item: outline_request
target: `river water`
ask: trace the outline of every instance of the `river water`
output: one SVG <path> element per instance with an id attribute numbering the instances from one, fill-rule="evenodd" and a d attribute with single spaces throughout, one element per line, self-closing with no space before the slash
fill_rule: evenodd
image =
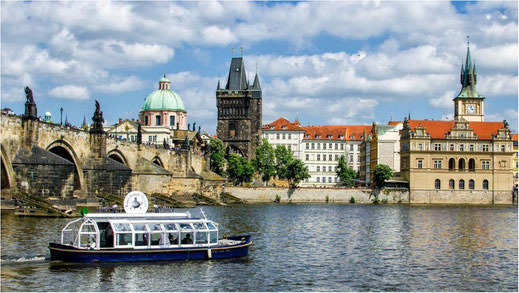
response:
<path id="1" fill-rule="evenodd" d="M 48 242 L 57 239 L 61 229 L 68 220 L 51 218 L 19 218 L 10 213 L 2 213 L 1 234 L 1 291 L 518 291 L 518 245 L 517 206 L 498 207 L 486 206 L 429 206 L 385 205 L 267 204 L 262 205 L 241 205 L 222 207 L 204 207 L 207 217 L 218 222 L 225 234 L 251 233 L 254 239 L 248 257 L 232 260 L 188 261 L 152 263 L 90 264 L 71 264 L 49 261 Z"/>

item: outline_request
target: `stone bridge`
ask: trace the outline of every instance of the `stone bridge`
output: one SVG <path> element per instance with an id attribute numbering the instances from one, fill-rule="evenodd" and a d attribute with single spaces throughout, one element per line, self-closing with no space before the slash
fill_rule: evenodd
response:
<path id="1" fill-rule="evenodd" d="M 155 193 L 170 195 L 174 193 L 181 194 L 198 193 L 207 196 L 214 197 L 221 193 L 224 179 L 209 170 L 208 160 L 192 149 L 173 150 L 112 138 L 103 133 L 90 133 L 81 129 L 46 122 L 36 119 L 26 119 L 22 116 L 13 115 L 1 112 L 1 190 L 4 198 L 13 192 L 23 191 L 35 196 L 53 200 L 91 197 L 101 193 L 122 196 L 132 190 L 140 190 L 148 194 Z"/>

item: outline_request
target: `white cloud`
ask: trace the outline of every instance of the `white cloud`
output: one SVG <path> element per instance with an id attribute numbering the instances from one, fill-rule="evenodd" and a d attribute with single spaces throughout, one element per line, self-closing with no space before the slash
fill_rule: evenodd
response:
<path id="1" fill-rule="evenodd" d="M 141 89 L 145 87 L 147 83 L 136 76 L 131 76 L 123 78 L 114 78 L 113 82 L 99 84 L 95 86 L 95 90 L 100 92 L 109 93 L 120 93 L 133 91 Z"/>
<path id="2" fill-rule="evenodd" d="M 89 99 L 89 92 L 87 88 L 86 87 L 71 85 L 65 85 L 57 87 L 56 87 L 52 89 L 49 91 L 49 95 L 58 98 L 62 99 L 79 100 L 85 100 Z"/>
<path id="3" fill-rule="evenodd" d="M 453 91 L 447 91 L 440 97 L 429 100 L 429 104 L 435 108 L 439 108 L 452 109 L 453 105 L 453 101 L 452 101 L 455 96 L 455 92 Z"/>

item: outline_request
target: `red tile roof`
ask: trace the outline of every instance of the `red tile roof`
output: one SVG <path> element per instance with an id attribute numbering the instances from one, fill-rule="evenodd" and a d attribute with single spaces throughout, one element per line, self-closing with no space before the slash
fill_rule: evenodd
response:
<path id="1" fill-rule="evenodd" d="M 300 127 L 300 123 L 296 120 L 293 124 L 286 119 L 282 117 L 268 124 L 264 125 L 262 129 L 265 130 L 277 130 L 298 131 L 302 131 L 304 130 Z"/>
<path id="2" fill-rule="evenodd" d="M 362 140 L 365 132 L 367 136 L 370 132 L 372 127 L 371 125 L 327 125 L 325 126 L 309 126 L 301 127 L 305 132 L 305 139 L 310 140 L 341 140 L 340 136 L 343 136 L 343 140 Z"/>
<path id="3" fill-rule="evenodd" d="M 518 134 L 512 134 L 512 137 L 513 141 L 518 142 Z"/>
<path id="4" fill-rule="evenodd" d="M 454 127 L 455 121 L 424 120 L 408 120 L 410 128 L 413 130 L 420 125 L 425 128 L 427 133 L 434 139 L 441 139 L 445 138 L 445 134 L 449 132 Z M 504 126 L 503 122 L 469 122 L 469 128 L 473 129 L 475 134 L 477 135 L 479 139 L 486 139 L 490 140 L 492 135 L 497 134 L 498 130 Z"/>

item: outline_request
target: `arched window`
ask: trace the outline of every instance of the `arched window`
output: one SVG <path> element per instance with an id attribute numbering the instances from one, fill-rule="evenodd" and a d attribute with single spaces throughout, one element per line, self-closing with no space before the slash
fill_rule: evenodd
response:
<path id="1" fill-rule="evenodd" d="M 489 185 L 488 180 L 484 179 L 486 180 L 483 180 L 482 186 L 484 190 L 488 190 L 489 189 Z"/>
<path id="2" fill-rule="evenodd" d="M 469 171 L 474 172 L 475 170 L 475 160 L 471 158 L 470 160 L 469 158 L 468 167 Z"/>
<path id="3" fill-rule="evenodd" d="M 464 170 L 465 168 L 465 160 L 463 159 L 459 159 L 459 170 Z"/>
<path id="4" fill-rule="evenodd" d="M 472 179 L 470 180 L 469 181 L 469 189 L 473 190 L 474 188 L 474 180 Z"/>
<path id="5" fill-rule="evenodd" d="M 454 158 L 450 158 L 449 161 L 449 170 L 454 170 L 456 168 L 455 165 L 455 160 Z"/>
<path id="6" fill-rule="evenodd" d="M 441 181 L 438 179 L 436 179 L 435 182 L 435 189 L 440 189 L 441 187 Z"/>
<path id="7" fill-rule="evenodd" d="M 465 182 L 462 178 L 459 182 L 459 189 L 465 189 Z"/>
<path id="8" fill-rule="evenodd" d="M 455 187 L 455 181 L 452 179 L 450 179 L 449 182 L 449 189 L 454 189 Z"/>

